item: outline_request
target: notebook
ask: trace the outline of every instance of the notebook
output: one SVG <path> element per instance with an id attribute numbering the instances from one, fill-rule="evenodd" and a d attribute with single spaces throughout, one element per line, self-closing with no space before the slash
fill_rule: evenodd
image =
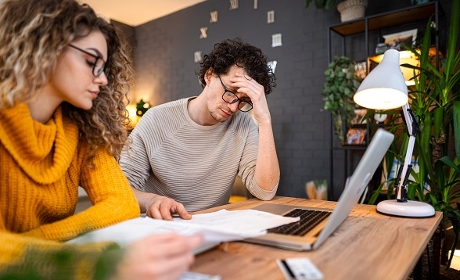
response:
<path id="1" fill-rule="evenodd" d="M 314 216 L 314 222 L 299 222 L 290 224 L 282 227 L 291 231 L 291 234 L 275 232 L 282 228 L 271 229 L 264 235 L 257 237 L 245 239 L 244 241 L 254 243 L 272 246 L 299 251 L 313 250 L 319 247 L 339 226 L 348 216 L 358 201 L 363 192 L 383 158 L 394 138 L 393 134 L 388 132 L 383 129 L 378 129 L 355 170 L 348 182 L 337 203 L 334 210 L 326 209 L 302 207 L 293 205 L 272 204 L 268 201 L 252 209 L 264 211 L 280 215 L 284 215 L 293 210 L 297 211 L 324 212 Z M 300 230 L 289 228 L 294 226 L 309 230 L 306 234 L 300 234 Z M 320 215 L 325 215 L 326 219 L 320 220 Z M 308 213 L 303 215 L 308 217 Z"/>

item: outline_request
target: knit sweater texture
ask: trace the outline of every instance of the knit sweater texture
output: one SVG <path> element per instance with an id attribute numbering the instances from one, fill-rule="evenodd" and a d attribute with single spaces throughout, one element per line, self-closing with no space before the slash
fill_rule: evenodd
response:
<path id="1" fill-rule="evenodd" d="M 23 262 L 27 257 L 26 251 L 37 250 L 37 243 L 42 253 L 59 250 L 63 243 L 44 240 L 65 241 L 91 230 L 102 228 L 128 219 L 138 217 L 140 212 L 138 204 L 125 176 L 113 156 L 103 149 L 97 151 L 93 161 L 93 167 L 88 166 L 87 158 L 90 148 L 88 143 L 80 137 L 77 125 L 70 120 L 65 118 L 59 107 L 48 122 L 44 124 L 33 120 L 26 104 L 20 104 L 12 108 L 0 111 L 0 243 L 8 242 L 8 246 L 0 246 L 0 266 Z M 74 215 L 78 198 L 78 189 L 79 185 L 85 190 L 94 206 Z M 99 244 L 83 250 L 88 254 L 93 253 L 96 259 L 108 244 Z M 78 251 L 83 247 L 66 245 Z"/>
<path id="2" fill-rule="evenodd" d="M 120 164 L 131 185 L 140 190 L 150 192 L 171 198 L 183 204 L 188 211 L 196 211 L 226 204 L 229 200 L 236 175 L 240 176 L 248 191 L 258 199 L 269 200 L 276 194 L 277 186 L 271 191 L 263 190 L 254 179 L 258 148 L 258 127 L 248 113 L 238 112 L 224 122 L 209 126 L 200 126 L 190 118 L 187 107 L 190 98 L 184 98 L 157 106 L 148 110 L 133 130 L 130 135 L 133 142 L 130 150 L 122 152 Z"/>

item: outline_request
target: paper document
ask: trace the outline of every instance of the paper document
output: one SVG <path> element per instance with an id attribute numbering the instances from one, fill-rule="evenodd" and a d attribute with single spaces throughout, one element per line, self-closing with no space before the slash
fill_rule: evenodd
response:
<path id="1" fill-rule="evenodd" d="M 158 234 L 172 232 L 184 235 L 194 235 L 199 234 L 203 236 L 204 240 L 203 245 L 195 252 L 197 253 L 216 245 L 222 242 L 240 240 L 265 234 L 267 229 L 298 221 L 299 217 L 286 217 L 256 210 L 221 210 L 216 212 L 193 215 L 191 220 L 184 220 L 176 217 L 173 221 L 169 221 L 153 219 L 148 217 L 131 219 L 121 223 L 101 229 L 89 232 L 67 242 L 80 244 L 91 242 L 99 242 L 110 241 L 118 243 L 122 248 L 138 240 L 151 234 Z"/>

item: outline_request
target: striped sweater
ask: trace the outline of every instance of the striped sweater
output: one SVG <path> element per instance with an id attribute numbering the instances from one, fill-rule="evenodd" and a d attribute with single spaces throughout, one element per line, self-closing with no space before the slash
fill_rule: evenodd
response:
<path id="1" fill-rule="evenodd" d="M 267 191 L 258 186 L 254 178 L 258 146 L 258 127 L 247 113 L 238 112 L 226 121 L 210 126 L 202 126 L 195 123 L 188 114 L 187 106 L 189 98 L 185 98 L 157 106 L 148 110 L 144 115 L 130 135 L 133 142 L 130 150 L 123 152 L 120 160 L 120 164 L 131 185 L 137 189 L 153 193 L 171 198 L 183 204 L 188 211 L 196 211 L 228 203 L 237 173 L 251 194 L 260 199 L 269 200 L 275 195 L 277 188 Z"/>
<path id="2" fill-rule="evenodd" d="M 41 244 L 40 250 L 47 251 L 47 245 L 52 252 L 58 250 L 60 242 L 45 242 L 44 240 L 66 241 L 88 231 L 104 227 L 139 216 L 139 207 L 134 195 L 124 175 L 115 159 L 105 150 L 98 151 L 94 159 L 94 168 L 88 167 L 86 161 L 89 150 L 89 144 L 79 137 L 79 128 L 72 122 L 64 118 L 59 107 L 53 117 L 45 124 L 34 121 L 26 104 L 20 104 L 13 108 L 0 110 L 0 243 L 8 242 L 9 246 L 0 246 L 0 266 L 22 260 L 26 257 L 24 253 L 26 249 L 35 248 L 35 243 Z M 78 185 L 83 187 L 94 205 L 86 210 L 74 215 L 78 197 Z M 93 248 L 95 255 L 99 254 L 104 244 Z"/>

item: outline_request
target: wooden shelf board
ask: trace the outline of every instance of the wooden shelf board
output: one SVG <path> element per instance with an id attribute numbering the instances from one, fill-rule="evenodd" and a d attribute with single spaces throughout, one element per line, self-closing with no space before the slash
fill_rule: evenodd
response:
<path id="1" fill-rule="evenodd" d="M 435 2 L 429 2 L 429 3 L 410 7 L 388 13 L 386 13 L 365 17 L 361 19 L 336 25 L 329 28 L 342 36 L 349 36 L 365 32 L 365 21 L 368 20 L 368 31 L 376 30 L 389 27 L 401 25 L 424 20 L 428 19 L 430 16 L 434 16 L 435 12 Z"/>

